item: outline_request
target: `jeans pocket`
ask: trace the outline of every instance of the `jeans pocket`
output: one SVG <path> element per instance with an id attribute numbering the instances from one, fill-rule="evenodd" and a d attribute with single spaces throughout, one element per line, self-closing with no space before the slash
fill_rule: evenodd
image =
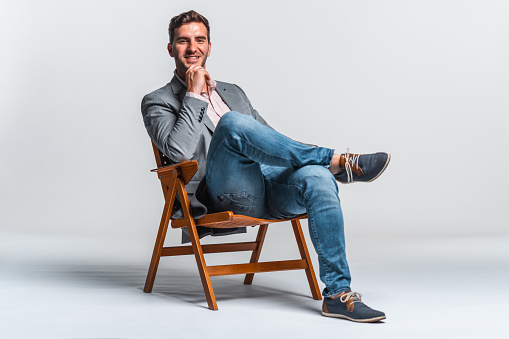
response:
<path id="1" fill-rule="evenodd" d="M 244 191 L 237 193 L 224 193 L 217 197 L 217 199 L 215 203 L 217 208 L 223 211 L 231 211 L 236 214 L 251 215 L 255 212 L 256 202 L 257 198 Z"/>

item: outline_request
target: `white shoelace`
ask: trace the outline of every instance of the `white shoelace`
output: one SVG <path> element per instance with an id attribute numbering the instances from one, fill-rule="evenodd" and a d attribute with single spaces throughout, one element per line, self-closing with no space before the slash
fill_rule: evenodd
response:
<path id="1" fill-rule="evenodd" d="M 348 147 L 345 153 L 345 169 L 347 176 L 347 182 L 349 183 L 353 182 L 353 175 L 351 166 L 350 161 L 356 165 L 358 167 L 359 167 L 358 163 L 359 159 L 359 155 L 353 155 L 349 153 L 349 149 Z"/>
<path id="2" fill-rule="evenodd" d="M 352 292 L 347 293 L 340 296 L 340 301 L 344 303 L 346 303 L 348 300 L 353 299 L 353 302 L 362 302 L 361 297 L 362 299 L 362 294 L 355 292 L 352 291 Z"/>

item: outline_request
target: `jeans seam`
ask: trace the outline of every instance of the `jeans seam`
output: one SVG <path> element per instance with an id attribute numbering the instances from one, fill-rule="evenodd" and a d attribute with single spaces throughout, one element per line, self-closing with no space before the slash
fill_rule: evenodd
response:
<path id="1" fill-rule="evenodd" d="M 318 237 L 316 233 L 316 227 L 315 223 L 314 218 L 310 218 L 309 213 L 308 216 L 308 221 L 311 225 L 311 228 L 316 245 L 316 251 L 318 255 L 319 261 L 322 261 L 322 265 L 325 271 L 325 280 L 324 282 L 326 286 L 326 288 L 329 282 L 329 271 L 327 266 L 323 261 L 323 257 L 322 252 L 321 245 L 319 241 L 317 241 Z M 306 193 L 303 193 L 303 195 L 306 201 L 305 201 L 307 206 L 310 206 L 309 202 L 309 198 Z M 299 188 L 302 190 L 302 187 Z"/>

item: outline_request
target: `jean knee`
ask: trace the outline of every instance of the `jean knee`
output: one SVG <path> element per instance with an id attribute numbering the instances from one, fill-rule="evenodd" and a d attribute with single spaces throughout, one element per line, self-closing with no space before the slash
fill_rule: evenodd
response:
<path id="1" fill-rule="evenodd" d="M 215 132 L 226 133 L 230 134 L 238 131 L 241 127 L 245 125 L 244 119 L 249 118 L 245 115 L 235 111 L 229 111 L 222 116 L 218 123 L 216 127 Z"/>
<path id="2" fill-rule="evenodd" d="M 247 115 L 234 111 L 230 111 L 223 115 L 219 121 L 218 125 L 216 127 L 214 134 L 219 133 L 226 136 L 239 137 L 243 139 L 249 139 L 253 134 L 259 134 L 260 123 L 254 119 L 254 117 Z"/>
<path id="3" fill-rule="evenodd" d="M 299 169 L 301 175 L 300 184 L 305 191 L 312 191 L 318 194 L 331 194 L 336 195 L 339 193 L 337 183 L 332 173 L 326 168 L 322 166 L 318 165 L 308 165 Z"/>

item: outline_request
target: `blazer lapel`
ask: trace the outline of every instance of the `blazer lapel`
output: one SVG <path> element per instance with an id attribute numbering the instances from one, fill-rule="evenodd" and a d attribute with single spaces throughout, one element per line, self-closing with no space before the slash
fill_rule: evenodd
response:
<path id="1" fill-rule="evenodd" d="M 236 100 L 232 97 L 228 90 L 222 83 L 218 82 L 217 83 L 216 91 L 229 108 L 233 111 L 239 111 L 239 108 L 237 104 L 236 105 Z"/>
<path id="2" fill-rule="evenodd" d="M 216 131 L 215 130 L 215 127 L 213 123 L 210 119 L 208 115 L 209 114 L 204 114 L 203 118 L 203 122 L 208 129 L 212 132 Z"/>
<path id="3" fill-rule="evenodd" d="M 171 87 L 173 92 L 178 98 L 179 101 L 182 102 L 184 98 L 186 93 L 186 89 L 184 85 L 174 76 L 171 81 L 170 84 Z"/>

